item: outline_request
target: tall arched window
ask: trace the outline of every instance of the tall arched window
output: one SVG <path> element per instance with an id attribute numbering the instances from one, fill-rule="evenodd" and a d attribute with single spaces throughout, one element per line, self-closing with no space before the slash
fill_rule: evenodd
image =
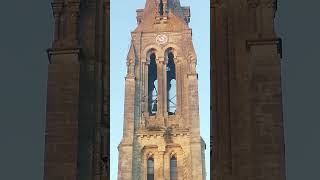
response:
<path id="1" fill-rule="evenodd" d="M 151 156 L 149 159 L 148 157 L 147 164 L 147 180 L 154 180 L 154 160 Z"/>
<path id="2" fill-rule="evenodd" d="M 170 180 L 177 180 L 177 160 L 175 156 L 173 156 L 172 158 L 171 156 L 170 163 Z"/>
<path id="3" fill-rule="evenodd" d="M 169 115 L 171 115 L 175 114 L 176 110 L 176 73 L 175 69 L 174 56 L 172 52 L 170 52 L 168 53 L 167 74 L 167 110 Z"/>
<path id="4" fill-rule="evenodd" d="M 158 93 L 157 88 L 157 72 L 156 57 L 154 53 L 153 52 L 150 56 L 150 62 L 148 70 L 148 107 L 149 115 L 152 116 L 156 114 L 157 110 L 157 97 Z"/>

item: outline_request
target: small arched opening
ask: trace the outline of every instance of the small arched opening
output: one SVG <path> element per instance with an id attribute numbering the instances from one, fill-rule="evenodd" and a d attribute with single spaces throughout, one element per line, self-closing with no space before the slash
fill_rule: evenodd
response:
<path id="1" fill-rule="evenodd" d="M 147 180 L 154 180 L 154 161 L 153 157 L 149 157 L 147 161 Z"/>
<path id="2" fill-rule="evenodd" d="M 177 180 L 177 159 L 175 155 L 171 157 L 170 160 L 170 180 Z"/>

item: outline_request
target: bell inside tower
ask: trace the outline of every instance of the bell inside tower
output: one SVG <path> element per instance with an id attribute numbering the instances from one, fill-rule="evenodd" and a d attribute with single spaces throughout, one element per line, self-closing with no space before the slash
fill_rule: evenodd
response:
<path id="1" fill-rule="evenodd" d="M 167 98 L 168 96 L 167 103 L 167 110 L 169 115 L 174 115 L 176 111 L 176 74 L 175 69 L 174 56 L 172 52 L 169 52 L 167 58 L 168 58 L 166 70 L 167 72 Z"/>
<path id="2" fill-rule="evenodd" d="M 153 52 L 150 56 L 150 62 L 148 70 L 148 105 L 149 115 L 152 116 L 156 115 L 157 109 L 157 93 L 158 95 L 157 84 L 158 80 L 157 79 L 157 69 L 156 60 L 156 56 Z"/>

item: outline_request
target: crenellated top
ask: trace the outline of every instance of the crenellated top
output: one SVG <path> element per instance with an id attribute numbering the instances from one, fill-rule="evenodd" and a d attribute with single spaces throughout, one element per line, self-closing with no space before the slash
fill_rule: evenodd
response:
<path id="1" fill-rule="evenodd" d="M 188 24 L 190 21 L 190 8 L 181 6 L 179 0 L 147 0 L 144 9 L 137 9 L 137 19 L 138 27 L 134 30 L 137 32 L 141 32 L 141 31 L 145 32 L 162 31 L 177 31 L 187 29 L 189 29 Z M 159 28 L 159 23 L 163 27 Z"/>

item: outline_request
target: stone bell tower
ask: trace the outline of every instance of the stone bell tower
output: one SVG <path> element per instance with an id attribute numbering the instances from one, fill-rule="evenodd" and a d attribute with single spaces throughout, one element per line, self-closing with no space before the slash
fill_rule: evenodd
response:
<path id="1" fill-rule="evenodd" d="M 118 179 L 123 180 L 204 180 L 206 175 L 204 164 L 204 154 L 205 144 L 200 135 L 198 93 L 198 82 L 196 68 L 197 60 L 192 41 L 192 31 L 189 26 L 190 14 L 190 8 L 181 6 L 179 0 L 146 0 L 145 9 L 137 9 L 137 27 L 131 34 L 132 38 L 127 60 L 127 73 L 125 81 L 124 123 L 123 138 L 118 148 L 119 152 Z"/>

